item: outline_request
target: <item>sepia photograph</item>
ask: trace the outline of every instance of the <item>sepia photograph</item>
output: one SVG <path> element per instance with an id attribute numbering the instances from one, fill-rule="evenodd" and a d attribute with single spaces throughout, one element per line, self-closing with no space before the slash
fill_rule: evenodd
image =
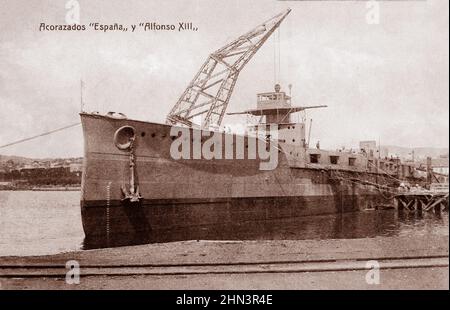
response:
<path id="1" fill-rule="evenodd" d="M 341 1 L 319 0 L 0 0 L 0 291 L 47 290 L 125 290 L 170 291 L 165 304 L 207 307 L 225 305 L 281 305 L 283 298 L 277 291 L 340 290 L 449 290 L 449 2 L 444 0 L 355 0 Z"/>

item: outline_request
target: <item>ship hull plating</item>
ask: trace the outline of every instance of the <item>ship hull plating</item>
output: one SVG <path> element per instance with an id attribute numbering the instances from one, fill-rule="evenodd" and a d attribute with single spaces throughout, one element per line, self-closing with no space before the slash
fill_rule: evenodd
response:
<path id="1" fill-rule="evenodd" d="M 96 115 L 82 114 L 85 149 L 81 204 L 83 226 L 87 239 L 104 238 L 120 235 L 150 236 L 156 231 L 204 225 L 220 225 L 228 223 L 259 221 L 355 211 L 389 203 L 389 198 L 381 194 L 378 187 L 369 184 L 385 185 L 393 181 L 389 178 L 380 174 L 357 171 L 344 171 L 339 174 L 366 182 L 345 182 L 334 176 L 331 170 L 294 166 L 281 147 L 276 170 L 260 171 L 260 159 L 173 159 L 169 149 L 174 139 L 170 134 L 170 129 L 168 125 L 112 118 Z M 130 153 L 117 148 L 114 142 L 115 131 L 124 126 L 132 126 L 137 131 L 134 148 L 135 166 L 135 181 L 143 198 L 135 203 L 124 198 L 123 189 L 130 189 Z M 252 137 L 245 137 L 246 145 L 251 142 Z"/>

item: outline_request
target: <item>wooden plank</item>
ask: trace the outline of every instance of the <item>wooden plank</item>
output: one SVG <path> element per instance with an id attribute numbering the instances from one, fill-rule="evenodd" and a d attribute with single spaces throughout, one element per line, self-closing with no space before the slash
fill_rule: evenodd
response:
<path id="1" fill-rule="evenodd" d="M 429 211 L 430 210 L 438 204 L 439 204 L 444 200 L 447 198 L 448 198 L 449 195 L 448 194 L 436 200 L 430 205 L 425 209 L 425 211 Z"/>

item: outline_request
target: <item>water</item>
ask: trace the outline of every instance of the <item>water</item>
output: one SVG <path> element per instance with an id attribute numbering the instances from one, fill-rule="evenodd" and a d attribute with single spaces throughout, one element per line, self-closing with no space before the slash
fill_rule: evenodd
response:
<path id="1" fill-rule="evenodd" d="M 82 247 L 84 236 L 81 221 L 80 206 L 80 192 L 62 191 L 0 191 L 0 256 L 11 255 L 39 255 L 78 250 Z"/>
<path id="2" fill-rule="evenodd" d="M 368 238 L 383 236 L 400 236 L 449 235 L 448 212 L 439 215 L 432 213 L 412 214 L 400 214 L 394 210 L 347 213 L 342 215 L 326 215 L 273 221 L 245 223 L 229 225 L 197 227 L 188 229 L 156 233 L 150 241 L 157 242 L 197 239 L 224 240 L 258 240 L 335 239 Z M 84 234 L 82 229 L 79 202 L 80 192 L 55 192 L 19 191 L 0 191 L 0 256 L 19 256 L 52 254 L 78 250 L 94 246 L 84 243 Z M 107 244 L 98 244 L 94 247 L 104 247 Z"/>

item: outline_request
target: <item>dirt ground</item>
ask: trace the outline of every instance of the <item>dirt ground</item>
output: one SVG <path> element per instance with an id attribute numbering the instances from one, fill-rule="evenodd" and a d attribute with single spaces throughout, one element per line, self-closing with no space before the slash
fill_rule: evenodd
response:
<path id="1" fill-rule="evenodd" d="M 189 241 L 73 252 L 47 256 L 19 257 L 0 257 L 0 289 L 210 289 L 449 289 L 448 252 L 449 236 L 410 237 L 384 237 L 360 239 L 281 241 Z M 75 261 L 80 272 L 80 284 L 66 283 L 66 276 L 70 269 L 67 261 Z"/>

